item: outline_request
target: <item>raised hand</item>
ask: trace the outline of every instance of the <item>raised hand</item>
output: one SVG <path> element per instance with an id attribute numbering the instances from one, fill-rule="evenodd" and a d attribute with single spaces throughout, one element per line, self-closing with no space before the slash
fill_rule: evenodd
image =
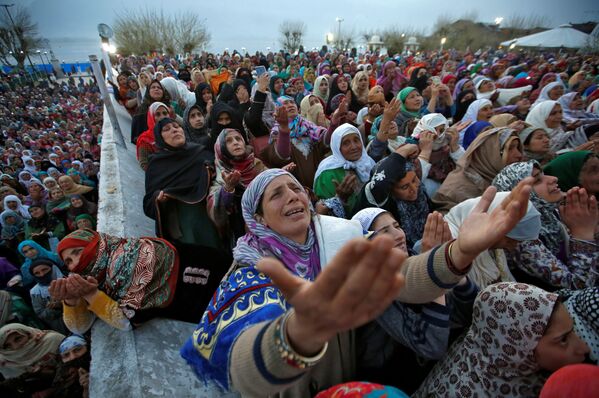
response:
<path id="1" fill-rule="evenodd" d="M 562 220 L 567 227 L 574 238 L 592 241 L 594 240 L 594 233 L 599 223 L 599 212 L 596 199 L 593 195 L 589 195 L 584 188 L 575 187 L 569 190 L 566 195 L 566 203 L 560 206 L 560 215 Z"/>
<path id="2" fill-rule="evenodd" d="M 282 169 L 286 171 L 291 173 L 292 172 L 297 168 L 297 165 L 293 162 L 290 163 L 282 167 Z"/>
<path id="3" fill-rule="evenodd" d="M 353 193 L 357 190 L 358 184 L 358 179 L 355 173 L 347 173 L 341 183 L 336 180 L 332 180 L 335 187 L 336 195 L 345 203 Z"/>
<path id="4" fill-rule="evenodd" d="M 418 146 L 421 152 L 420 156 L 425 158 L 426 161 L 429 161 L 432 153 L 433 143 L 436 138 L 436 134 L 429 131 L 423 131 L 420 135 Z"/>
<path id="5" fill-rule="evenodd" d="M 225 190 L 229 192 L 233 192 L 241 179 L 241 174 L 238 170 L 234 170 L 230 172 L 223 169 L 222 176 L 225 183 Z"/>
<path id="6" fill-rule="evenodd" d="M 257 265 L 258 270 L 269 276 L 294 308 L 294 312 L 287 323 L 287 334 L 293 348 L 301 354 L 310 355 L 319 351 L 323 345 L 338 333 L 360 326 L 375 318 L 395 299 L 404 283 L 404 277 L 399 273 L 401 266 L 407 255 L 394 248 L 394 242 L 389 236 L 378 236 L 371 241 L 356 238 L 345 244 L 312 283 L 290 273 L 280 261 L 272 258 L 263 258 Z"/>
<path id="7" fill-rule="evenodd" d="M 265 73 L 263 74 L 257 78 L 257 82 L 258 86 L 257 90 L 261 92 L 266 93 L 268 90 L 268 88 L 270 77 L 269 73 Z"/>
<path id="8" fill-rule="evenodd" d="M 510 195 L 503 200 L 501 204 L 490 213 L 487 212 L 496 194 L 496 188 L 491 186 L 483 194 L 479 202 L 470 214 L 464 221 L 459 231 L 458 237 L 452 248 L 452 259 L 457 269 L 464 269 L 482 252 L 490 248 L 514 228 L 527 211 L 529 197 L 534 180 L 531 176 L 520 182 Z"/>
<path id="9" fill-rule="evenodd" d="M 401 101 L 397 98 L 394 97 L 385 107 L 383 113 L 383 118 L 387 118 L 389 120 L 394 120 L 397 116 L 400 111 L 401 105 Z"/>
<path id="10" fill-rule="evenodd" d="M 448 224 L 440 213 L 435 211 L 427 216 L 427 218 L 421 243 L 421 254 L 452 239 L 452 236 Z"/>
<path id="11" fill-rule="evenodd" d="M 276 121 L 279 125 L 279 128 L 280 132 L 288 132 L 289 130 L 288 123 L 289 123 L 287 111 L 285 107 L 281 106 L 276 109 L 274 113 L 274 117 Z"/>
<path id="12" fill-rule="evenodd" d="M 419 151 L 419 149 L 418 145 L 414 144 L 405 144 L 398 147 L 395 151 L 395 153 L 397 153 L 407 160 L 416 157 Z"/>
<path id="13" fill-rule="evenodd" d="M 66 278 L 67 282 L 67 289 L 71 295 L 77 298 L 83 298 L 90 295 L 94 294 L 98 289 L 98 284 L 95 278 L 91 277 L 83 278 L 81 275 L 72 273 Z"/>

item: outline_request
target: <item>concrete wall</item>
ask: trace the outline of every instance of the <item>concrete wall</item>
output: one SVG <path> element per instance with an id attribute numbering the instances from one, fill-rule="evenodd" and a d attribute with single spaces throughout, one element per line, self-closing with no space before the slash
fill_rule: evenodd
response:
<path id="1" fill-rule="evenodd" d="M 194 324 L 162 319 L 155 319 L 132 331 L 118 331 L 98 319 L 92 329 L 90 388 L 90 398 L 193 397 L 223 397 L 213 386 L 206 386 L 199 381 L 179 354 L 179 349 L 196 328 Z M 110 121 L 105 112 L 103 130 L 98 213 L 98 231 L 122 237 L 154 236 L 154 222 L 143 215 L 142 201 L 144 193 L 144 174 L 136 160 L 134 146 L 130 144 L 130 118 L 124 108 L 115 103 L 121 131 L 124 132 L 127 148 L 117 145 Z"/>

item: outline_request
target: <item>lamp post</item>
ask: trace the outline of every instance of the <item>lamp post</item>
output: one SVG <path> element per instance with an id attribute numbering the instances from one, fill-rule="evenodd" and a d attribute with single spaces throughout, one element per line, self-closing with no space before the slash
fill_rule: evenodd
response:
<path id="1" fill-rule="evenodd" d="M 442 37 L 444 38 L 441 38 L 440 45 L 440 52 L 444 51 L 443 50 L 444 45 L 446 42 L 446 37 Z"/>
<path id="2" fill-rule="evenodd" d="M 339 46 L 341 43 L 341 35 L 340 30 L 341 32 L 341 23 L 345 20 L 341 17 L 336 17 L 336 21 L 338 22 L 338 31 L 337 42 Z"/>
<path id="3" fill-rule="evenodd" d="M 44 67 L 43 68 L 44 74 L 46 74 L 46 67 L 45 69 L 44 61 L 42 56 L 42 52 L 39 50 L 36 51 L 36 52 L 40 58 L 41 61 L 40 66 Z"/>

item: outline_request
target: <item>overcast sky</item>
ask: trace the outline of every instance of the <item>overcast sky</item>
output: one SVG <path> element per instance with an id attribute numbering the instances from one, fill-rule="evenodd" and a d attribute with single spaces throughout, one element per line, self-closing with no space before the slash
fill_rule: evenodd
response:
<path id="1" fill-rule="evenodd" d="M 278 48 L 278 27 L 281 21 L 287 19 L 301 19 L 307 24 L 307 30 L 304 44 L 308 48 L 322 45 L 327 32 L 337 32 L 336 17 L 343 17 L 342 30 L 353 28 L 358 34 L 366 30 L 392 26 L 421 28 L 429 32 L 440 14 L 456 18 L 467 13 L 476 12 L 480 21 L 490 22 L 500 16 L 538 14 L 546 17 L 552 26 L 570 22 L 599 21 L 599 0 L 504 0 L 490 1 L 454 0 L 450 1 L 432 0 L 355 0 L 333 1 L 311 0 L 291 1 L 257 0 L 253 1 L 241 0 L 218 1 L 182 0 L 21 0 L 14 3 L 23 4 L 29 8 L 35 21 L 39 23 L 40 33 L 54 42 L 62 38 L 94 39 L 98 37 L 96 27 L 101 22 L 111 25 L 119 11 L 142 7 L 159 8 L 163 7 L 165 12 L 194 11 L 204 18 L 212 38 L 209 50 L 220 52 L 226 47 L 240 50 L 242 46 L 252 51 L 274 46 Z"/>

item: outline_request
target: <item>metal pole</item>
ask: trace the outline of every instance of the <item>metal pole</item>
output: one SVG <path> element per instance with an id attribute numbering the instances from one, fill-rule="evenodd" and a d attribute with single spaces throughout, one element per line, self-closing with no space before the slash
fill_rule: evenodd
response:
<path id="1" fill-rule="evenodd" d="M 96 55 L 90 55 L 89 57 L 92 69 L 105 104 L 108 115 L 109 115 L 110 121 L 116 134 L 117 140 L 117 144 L 121 145 L 122 147 L 126 148 L 126 144 L 120 127 L 112 101 L 112 97 L 109 95 L 105 80 L 103 75 Z"/>
<path id="2" fill-rule="evenodd" d="M 102 59 L 104 62 L 106 70 L 106 77 L 111 81 L 115 83 L 115 79 L 113 74 L 112 67 L 109 54 L 108 53 L 104 48 L 102 45 L 101 49 L 102 53 Z M 108 39 L 104 39 L 103 38 L 102 43 L 107 43 L 105 44 L 109 45 L 109 43 Z"/>

